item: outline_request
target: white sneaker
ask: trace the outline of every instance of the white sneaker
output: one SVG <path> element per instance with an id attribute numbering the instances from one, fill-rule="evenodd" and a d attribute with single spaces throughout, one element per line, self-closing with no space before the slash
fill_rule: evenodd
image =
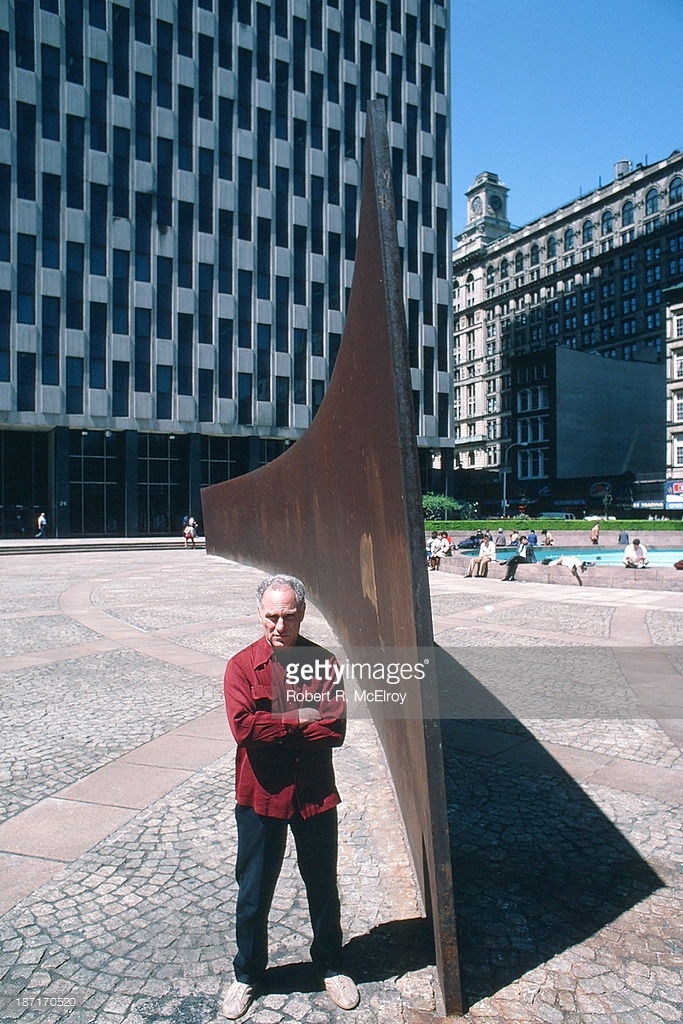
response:
<path id="1" fill-rule="evenodd" d="M 255 990 L 254 986 L 235 980 L 225 994 L 222 1006 L 223 1015 L 230 1020 L 235 1020 L 241 1017 L 246 1013 L 254 999 L 255 995 Z"/>
<path id="2" fill-rule="evenodd" d="M 360 995 L 357 987 L 351 978 L 343 974 L 330 970 L 326 972 L 324 979 L 324 985 L 331 999 L 336 1005 L 345 1010 L 352 1010 L 360 1003 Z"/>

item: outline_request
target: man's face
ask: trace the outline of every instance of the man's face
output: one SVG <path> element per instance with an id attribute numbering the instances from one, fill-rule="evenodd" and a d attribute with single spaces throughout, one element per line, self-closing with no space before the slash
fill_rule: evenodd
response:
<path id="1" fill-rule="evenodd" d="M 300 627 L 305 611 L 305 606 L 299 606 L 294 592 L 290 588 L 280 589 L 270 588 L 264 592 L 258 611 L 259 619 L 263 627 L 265 638 L 272 647 L 286 647 L 293 646 L 298 640 Z"/>

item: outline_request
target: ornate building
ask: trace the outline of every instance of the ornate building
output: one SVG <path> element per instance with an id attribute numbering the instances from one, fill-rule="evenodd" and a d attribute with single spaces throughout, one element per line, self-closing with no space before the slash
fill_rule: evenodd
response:
<path id="1" fill-rule="evenodd" d="M 368 99 L 385 98 L 405 280 L 417 429 L 424 472 L 430 471 L 433 451 L 452 450 L 452 391 L 447 9 L 444 0 L 329 0 L 309 5 L 295 0 L 115 0 L 11 0 L 0 13 L 0 534 L 29 534 L 36 511 L 47 510 L 52 533 L 129 535 L 176 532 L 186 512 L 199 512 L 199 488 L 267 463 L 303 433 L 321 403 L 335 362 L 354 265 L 365 110 Z"/>
<path id="2" fill-rule="evenodd" d="M 667 363 L 667 456 L 665 506 L 667 510 L 683 513 L 683 283 L 665 290 L 666 315 Z"/>
<path id="3" fill-rule="evenodd" d="M 666 468 L 665 289 L 683 280 L 683 154 L 677 150 L 668 158 L 644 167 L 620 160 L 612 182 L 523 227 L 513 228 L 507 217 L 508 190 L 495 173 L 482 173 L 467 192 L 468 220 L 454 251 L 455 447 L 458 490 L 468 497 L 479 497 L 490 510 L 500 508 L 501 476 L 505 475 L 511 506 L 601 510 L 600 504 L 630 505 L 652 502 L 663 508 Z M 583 358 L 559 358 L 561 349 Z"/>

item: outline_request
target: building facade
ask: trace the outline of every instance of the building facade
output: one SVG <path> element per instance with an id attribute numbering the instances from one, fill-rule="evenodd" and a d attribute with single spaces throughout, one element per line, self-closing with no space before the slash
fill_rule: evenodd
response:
<path id="1" fill-rule="evenodd" d="M 186 512 L 199 513 L 199 488 L 250 470 L 274 458 L 305 431 L 323 398 L 341 340 L 355 254 L 365 110 L 368 100 L 384 97 L 392 156 L 419 444 L 424 473 L 429 474 L 434 451 L 452 451 L 452 351 L 447 89 L 449 48 L 445 0 L 331 0 L 310 5 L 299 0 L 117 0 L 14 0 L 0 9 L 0 528 L 4 536 L 30 535 L 36 512 L 46 510 L 53 536 L 176 533 Z"/>
<path id="2" fill-rule="evenodd" d="M 667 458 L 665 504 L 667 512 L 677 512 L 683 514 L 683 283 L 677 286 L 673 286 L 665 290 L 666 309 L 667 379 L 667 425 Z"/>
<path id="3" fill-rule="evenodd" d="M 511 512 L 518 508 L 602 512 L 608 505 L 663 508 L 667 465 L 666 420 L 666 289 L 683 280 L 683 154 L 677 150 L 667 159 L 634 168 L 625 160 L 616 164 L 614 181 L 523 227 L 514 229 L 507 217 L 508 188 L 490 171 L 479 175 L 467 193 L 468 219 L 454 253 L 455 457 L 457 491 L 470 498 L 480 498 L 489 511 L 500 508 L 503 474 Z M 558 358 L 561 349 L 587 358 Z"/>

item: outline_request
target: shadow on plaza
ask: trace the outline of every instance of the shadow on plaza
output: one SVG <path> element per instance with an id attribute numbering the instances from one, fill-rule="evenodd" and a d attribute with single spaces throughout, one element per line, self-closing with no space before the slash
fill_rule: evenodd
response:
<path id="1" fill-rule="evenodd" d="M 436 649 L 457 925 L 463 996 L 467 1006 L 489 996 L 559 953 L 587 939 L 664 884 L 617 828 L 523 725 L 444 649 Z M 463 708 L 476 709 L 476 715 L 462 716 Z"/>
<path id="2" fill-rule="evenodd" d="M 434 963 L 432 930 L 429 923 L 423 917 L 382 923 L 363 935 L 353 937 L 344 947 L 345 966 L 359 984 L 384 981 L 428 966 Z M 271 967 L 267 971 L 262 989 L 264 993 L 291 994 L 297 992 L 314 992 L 322 989 L 322 985 L 309 960 Z"/>

